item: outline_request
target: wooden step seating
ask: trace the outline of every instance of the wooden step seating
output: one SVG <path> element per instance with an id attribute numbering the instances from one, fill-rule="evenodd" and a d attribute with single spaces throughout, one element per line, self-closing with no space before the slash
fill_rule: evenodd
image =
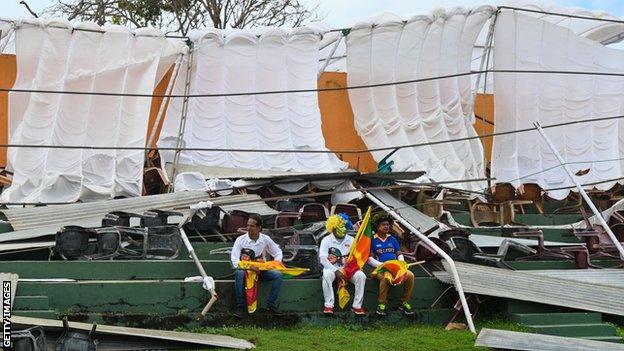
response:
<path id="1" fill-rule="evenodd" d="M 525 302 L 508 300 L 507 305 L 507 314 L 510 320 L 515 322 L 525 327 L 534 333 L 567 337 L 573 337 L 593 340 L 598 341 L 604 341 L 622 343 L 623 339 L 617 335 L 616 328 L 611 324 L 602 322 L 602 313 L 581 311 Z"/>

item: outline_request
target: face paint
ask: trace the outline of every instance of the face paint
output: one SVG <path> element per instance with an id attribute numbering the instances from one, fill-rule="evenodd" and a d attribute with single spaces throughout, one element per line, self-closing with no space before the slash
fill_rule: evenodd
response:
<path id="1" fill-rule="evenodd" d="M 343 226 L 342 226 L 334 229 L 334 234 L 336 238 L 341 239 L 345 237 L 346 233 L 346 228 Z"/>

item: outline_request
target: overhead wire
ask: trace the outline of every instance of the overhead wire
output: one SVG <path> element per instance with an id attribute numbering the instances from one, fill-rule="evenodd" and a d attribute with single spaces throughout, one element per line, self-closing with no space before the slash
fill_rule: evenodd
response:
<path id="1" fill-rule="evenodd" d="M 38 148 L 71 149 L 106 150 L 138 150 L 142 151 L 149 150 L 172 151 L 201 151 L 224 152 L 244 152 L 267 153 L 322 153 L 345 154 L 360 154 L 369 152 L 384 151 L 407 148 L 411 148 L 457 142 L 521 133 L 532 131 L 536 129 L 535 127 L 529 127 L 520 129 L 459 138 L 422 143 L 410 144 L 373 148 L 358 149 L 336 150 L 316 150 L 268 149 L 219 148 L 209 148 L 187 147 L 183 148 L 169 147 L 150 147 L 126 146 L 122 147 L 104 146 L 59 145 L 18 144 L 0 144 L 0 148 Z M 571 125 L 619 119 L 624 118 L 624 115 L 612 116 L 577 120 L 541 126 L 544 129 L 554 128 Z"/>
<path id="2" fill-rule="evenodd" d="M 103 92 L 93 92 L 61 90 L 33 89 L 11 88 L 0 88 L 0 92 L 27 93 L 56 94 L 79 95 L 120 97 L 168 98 L 208 98 L 223 97 L 246 96 L 301 93 L 341 91 L 383 87 L 427 82 L 431 81 L 456 78 L 487 73 L 520 74 L 550 74 L 573 75 L 583 75 L 617 77 L 624 77 L 624 73 L 618 72 L 565 71 L 561 70 L 539 70 L 495 69 L 485 69 L 466 72 L 420 78 L 407 80 L 339 87 L 315 88 L 303 89 L 281 90 L 258 91 L 252 92 L 240 92 L 205 94 L 151 94 L 129 93 Z"/>
<path id="3" fill-rule="evenodd" d="M 500 10 L 504 9 L 525 12 L 535 13 L 548 15 L 564 17 L 582 19 L 603 22 L 615 23 L 624 24 L 624 20 L 599 17 L 595 17 L 578 15 L 555 12 L 525 8 L 516 7 L 510 6 L 498 6 L 499 11 Z"/>

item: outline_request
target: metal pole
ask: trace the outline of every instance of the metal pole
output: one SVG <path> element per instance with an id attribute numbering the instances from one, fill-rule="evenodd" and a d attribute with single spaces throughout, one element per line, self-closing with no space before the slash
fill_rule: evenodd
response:
<path id="1" fill-rule="evenodd" d="M 184 94 L 185 96 L 183 102 L 177 142 L 176 147 L 177 150 L 174 155 L 173 166 L 172 172 L 171 181 L 175 181 L 181 150 L 179 150 L 181 146 L 183 140 L 185 129 L 187 115 L 188 109 L 190 85 L 191 76 L 193 60 L 194 55 L 193 52 L 193 48 L 191 48 L 187 64 L 187 69 L 185 83 Z"/>
<path id="2" fill-rule="evenodd" d="M 210 280 L 212 287 L 209 291 L 211 295 L 211 298 L 199 314 L 198 319 L 203 318 L 207 313 L 218 298 L 218 294 L 216 292 L 212 278 L 208 276 L 199 259 L 196 254 L 194 249 L 183 228 L 185 224 L 191 220 L 195 213 L 203 208 L 208 208 L 212 207 L 212 203 L 206 201 L 191 206 L 190 212 L 178 225 L 181 237 L 182 240 L 191 258 L 194 262 L 199 271 L 203 281 L 202 284 L 205 284 L 206 280 Z"/>
<path id="3" fill-rule="evenodd" d="M 491 21 L 486 38 L 486 42 L 483 50 L 480 65 L 480 71 L 484 71 L 488 68 L 489 62 L 490 52 L 492 48 L 493 35 L 495 27 L 496 20 L 499 12 L 497 11 L 494 15 L 490 20 Z M 476 83 L 474 93 L 474 99 L 470 107 L 468 115 L 465 117 L 472 118 L 476 101 L 477 94 L 478 92 L 482 74 L 478 74 L 476 78 Z M 487 165 L 487 159 L 484 147 L 483 154 L 483 164 L 485 168 Z M 484 87 L 483 92 L 486 93 L 487 83 L 487 72 L 484 78 Z M 492 186 L 490 178 L 488 179 L 487 184 L 490 190 Z M 485 134 L 485 125 L 483 123 L 482 134 Z"/>
<path id="4" fill-rule="evenodd" d="M 456 289 L 459 295 L 460 299 L 468 326 L 471 332 L 476 334 L 476 330 L 473 321 L 457 271 L 454 262 L 451 257 L 447 254 L 427 237 L 385 204 L 370 193 L 364 192 L 365 196 L 385 211 L 415 234 L 447 262 L 451 270 Z"/>
<path id="5" fill-rule="evenodd" d="M 341 32 L 339 36 L 339 37 L 336 41 L 334 46 L 329 54 L 326 59 L 323 65 L 319 71 L 317 75 L 317 79 L 320 78 L 320 77 L 328 65 L 330 61 L 341 42 L 343 38 L 343 34 Z"/>
<path id="6" fill-rule="evenodd" d="M 606 222 L 602 215 L 593 203 L 578 180 L 577 180 L 565 161 L 550 140 L 546 135 L 539 122 L 534 122 L 533 124 L 544 139 L 570 178 L 573 182 L 584 199 L 598 220 L 600 224 L 605 230 L 620 253 L 620 259 L 624 260 L 624 249 Z"/>
<path id="7" fill-rule="evenodd" d="M 483 50 L 480 65 L 480 71 L 484 71 L 489 63 L 489 53 L 491 49 L 492 45 L 493 35 L 495 24 L 498 15 L 497 11 L 491 19 L 491 21 L 486 38 L 486 43 Z M 475 93 L 475 97 L 478 92 L 482 74 L 478 74 L 476 78 Z M 474 111 L 474 101 L 471 106 L 467 117 L 470 117 Z M 487 80 L 487 74 L 485 77 L 486 79 L 484 83 L 484 94 L 486 90 Z"/>

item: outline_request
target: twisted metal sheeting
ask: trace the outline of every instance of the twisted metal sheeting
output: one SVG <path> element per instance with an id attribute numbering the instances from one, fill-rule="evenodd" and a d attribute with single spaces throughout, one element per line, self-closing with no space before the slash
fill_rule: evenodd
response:
<path id="1" fill-rule="evenodd" d="M 21 208 L 3 210 L 4 214 L 15 231 L 6 233 L 0 234 L 0 242 L 33 238 L 53 233 L 66 225 L 78 225 L 88 227 L 99 226 L 104 215 L 113 211 L 121 211 L 139 213 L 154 209 L 167 210 L 185 210 L 192 204 L 202 201 L 210 200 L 216 205 L 221 206 L 224 210 L 237 209 L 262 214 L 275 214 L 276 212 L 260 201 L 249 203 L 240 203 L 260 199 L 259 195 L 237 195 L 212 198 L 204 191 L 189 191 L 183 192 L 114 200 L 41 207 Z"/>
<path id="2" fill-rule="evenodd" d="M 624 315 L 624 306 L 621 302 L 624 295 L 624 287 L 604 285 L 552 277 L 544 274 L 534 274 L 524 271 L 512 271 L 464 263 L 455 262 L 463 289 L 467 292 L 479 294 L 573 308 L 617 315 Z M 437 279 L 449 284 L 453 282 L 451 276 L 445 272 L 434 272 Z"/>
<path id="3" fill-rule="evenodd" d="M 576 351 L 594 350 L 609 351 L 624 351 L 624 345 L 610 342 L 605 342 L 566 337 L 516 332 L 483 328 L 475 341 L 475 346 L 489 347 L 497 349 L 520 350 L 528 350 L 532 351 L 543 350 Z"/>
<path id="4" fill-rule="evenodd" d="M 566 270 L 538 270 L 526 271 L 528 273 L 547 276 L 555 278 L 584 282 L 593 284 L 610 286 L 624 288 L 624 270 L 620 269 L 593 269 L 573 270 L 570 269 Z"/>

